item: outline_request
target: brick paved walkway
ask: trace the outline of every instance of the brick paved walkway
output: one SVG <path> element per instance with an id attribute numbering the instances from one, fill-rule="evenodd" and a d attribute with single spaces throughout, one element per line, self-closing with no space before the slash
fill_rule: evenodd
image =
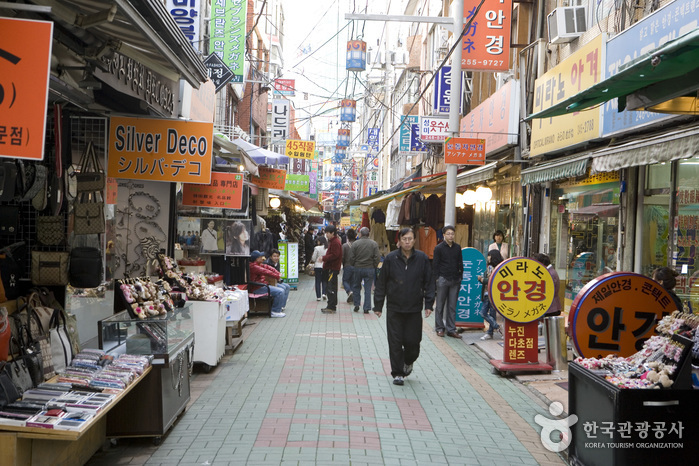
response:
<path id="1" fill-rule="evenodd" d="M 311 278 L 303 276 L 298 291 L 291 291 L 285 319 L 259 319 L 247 332 L 246 342 L 209 374 L 197 374 L 193 384 L 193 401 L 158 447 L 143 439 L 121 440 L 117 446 L 95 455 L 89 465 L 142 464 L 157 465 L 200 464 L 396 464 L 565 464 L 559 456 L 542 448 L 535 414 L 549 415 L 546 405 L 518 382 L 491 374 L 491 366 L 478 350 L 458 339 L 438 338 L 432 330 L 433 318 L 425 320 L 421 355 L 403 387 L 393 386 L 390 374 L 384 317 L 354 313 L 341 289 L 337 315 L 325 315 L 319 312 L 325 303 L 316 301 Z"/>

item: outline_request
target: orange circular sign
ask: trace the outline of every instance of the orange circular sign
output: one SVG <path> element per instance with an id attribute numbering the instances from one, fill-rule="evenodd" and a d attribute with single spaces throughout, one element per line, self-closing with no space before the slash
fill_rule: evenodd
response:
<path id="1" fill-rule="evenodd" d="M 676 306 L 670 295 L 660 284 L 645 276 L 629 272 L 615 272 L 595 278 L 584 286 L 573 301 L 570 311 L 570 323 L 573 342 L 578 353 L 584 357 L 603 357 L 610 354 L 627 358 L 641 349 L 645 341 L 653 335 L 658 321 L 675 310 Z"/>
<path id="2" fill-rule="evenodd" d="M 545 266 L 537 261 L 523 257 L 515 257 L 504 261 L 496 267 L 489 282 L 489 293 L 490 301 L 502 316 L 513 322 L 524 323 L 535 321 L 544 315 L 551 305 L 555 294 L 553 279 Z"/>

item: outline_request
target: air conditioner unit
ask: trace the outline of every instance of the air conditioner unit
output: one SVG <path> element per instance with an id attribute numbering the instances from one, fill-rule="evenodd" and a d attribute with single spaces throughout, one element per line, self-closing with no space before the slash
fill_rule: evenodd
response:
<path id="1" fill-rule="evenodd" d="M 549 42 L 555 44 L 570 42 L 578 37 L 587 30 L 586 14 L 586 10 L 585 6 L 573 6 L 571 7 L 560 7 L 553 10 L 547 17 L 548 21 Z"/>

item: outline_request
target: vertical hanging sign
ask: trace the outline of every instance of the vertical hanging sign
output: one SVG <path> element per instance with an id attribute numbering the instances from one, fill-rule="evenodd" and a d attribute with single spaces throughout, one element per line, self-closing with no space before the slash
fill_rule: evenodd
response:
<path id="1" fill-rule="evenodd" d="M 463 36 L 462 45 L 462 69 L 478 71 L 507 71 L 510 67 L 510 40 L 511 32 L 512 0 L 484 0 L 483 5 L 476 15 L 477 3 L 464 4 L 464 24 L 471 20 L 471 24 Z"/>
<path id="2" fill-rule="evenodd" d="M 284 144 L 289 134 L 290 110 L 290 101 L 283 99 L 274 99 L 272 105 L 272 139 L 271 143 L 274 145 L 279 144 Z"/>
<path id="3" fill-rule="evenodd" d="M 237 83 L 243 83 L 247 10 L 247 0 L 212 0 L 210 28 L 210 51 L 218 56 L 234 74 L 230 82 Z"/>
<path id="4" fill-rule="evenodd" d="M 200 15 L 201 9 L 200 0 L 167 0 L 166 7 L 168 11 L 192 45 L 195 50 L 199 50 L 200 30 Z"/>

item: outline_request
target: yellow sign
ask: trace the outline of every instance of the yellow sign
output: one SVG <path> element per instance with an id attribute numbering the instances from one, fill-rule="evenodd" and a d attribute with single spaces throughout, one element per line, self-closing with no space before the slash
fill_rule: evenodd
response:
<path id="1" fill-rule="evenodd" d="M 494 271 L 489 283 L 489 294 L 491 302 L 501 315 L 511 321 L 521 323 L 532 322 L 542 317 L 552 304 L 555 293 L 553 279 L 545 266 L 535 260 L 523 257 L 515 257 L 502 262 Z"/>
<path id="2" fill-rule="evenodd" d="M 603 77 L 604 54 L 606 34 L 601 34 L 583 46 L 561 63 L 536 80 L 533 108 L 532 113 L 538 113 L 584 90 L 601 81 Z M 532 120 L 532 132 L 530 153 L 531 157 L 569 147 L 601 136 L 601 118 L 602 106 L 583 111 L 551 118 L 536 119 Z"/>
<path id="3" fill-rule="evenodd" d="M 314 141 L 292 140 L 287 140 L 286 143 L 285 155 L 292 158 L 300 158 L 310 160 L 314 160 L 315 143 Z"/>
<path id="4" fill-rule="evenodd" d="M 211 180 L 213 129 L 213 123 L 143 118 L 111 117 L 110 122 L 108 153 L 108 176 L 118 178 L 202 184 L 210 184 Z"/>
<path id="5" fill-rule="evenodd" d="M 349 215 L 344 217 L 341 217 L 340 222 L 340 226 L 343 227 L 347 227 L 351 226 L 350 219 Z"/>

